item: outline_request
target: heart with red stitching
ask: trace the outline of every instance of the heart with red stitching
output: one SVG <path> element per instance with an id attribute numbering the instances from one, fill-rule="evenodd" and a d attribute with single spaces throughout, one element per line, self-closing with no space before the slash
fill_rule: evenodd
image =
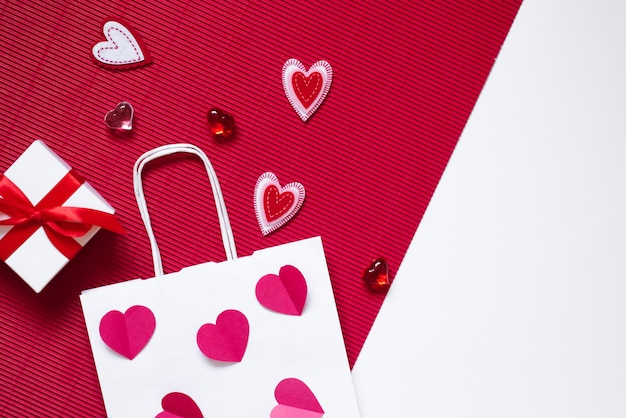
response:
<path id="1" fill-rule="evenodd" d="M 99 42 L 92 47 L 92 55 L 95 62 L 102 67 L 112 69 L 128 69 L 146 65 L 152 62 L 152 58 L 141 37 L 125 22 L 119 19 L 108 19 L 103 25 L 103 32 L 106 38 L 106 41 Z"/>
<path id="2" fill-rule="evenodd" d="M 326 97 L 330 88 L 332 82 L 333 74 L 332 68 L 328 62 L 321 60 L 315 63 L 307 70 L 301 62 L 295 59 L 290 59 L 283 65 L 282 76 L 282 80 L 285 93 L 289 101 L 300 118 L 306 122 L 319 107 Z"/>
<path id="3" fill-rule="evenodd" d="M 305 190 L 301 183 L 294 182 L 281 186 L 275 174 L 271 172 L 267 172 L 260 176 L 256 183 L 254 197 L 254 203 L 256 215 L 262 234 L 266 235 L 279 228 L 289 221 L 298 212 L 302 205 L 305 197 Z"/>

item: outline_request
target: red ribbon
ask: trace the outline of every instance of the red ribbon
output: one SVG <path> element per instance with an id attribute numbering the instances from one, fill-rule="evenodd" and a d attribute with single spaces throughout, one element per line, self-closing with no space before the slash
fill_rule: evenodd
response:
<path id="1" fill-rule="evenodd" d="M 72 169 L 34 206 L 31 202 L 15 184 L 5 176 L 0 177 L 0 212 L 10 217 L 0 221 L 0 225 L 14 225 L 0 241 L 0 259 L 5 260 L 12 254 L 37 230 L 42 227 L 50 241 L 66 258 L 70 259 L 74 257 L 82 247 L 74 238 L 84 236 L 94 225 L 121 234 L 125 233 L 122 226 L 112 214 L 92 209 L 61 206 L 86 180 Z"/>

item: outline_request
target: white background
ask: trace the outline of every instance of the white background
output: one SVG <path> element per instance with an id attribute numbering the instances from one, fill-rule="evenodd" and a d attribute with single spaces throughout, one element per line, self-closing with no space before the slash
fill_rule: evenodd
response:
<path id="1" fill-rule="evenodd" d="M 353 371 L 362 418 L 431 417 L 626 417 L 626 139 L 624 133 L 626 114 L 626 1 L 525 0 L 497 61 Z"/>

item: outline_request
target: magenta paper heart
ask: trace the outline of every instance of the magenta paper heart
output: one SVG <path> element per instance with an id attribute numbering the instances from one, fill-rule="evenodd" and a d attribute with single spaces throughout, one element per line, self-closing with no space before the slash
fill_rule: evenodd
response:
<path id="1" fill-rule="evenodd" d="M 255 289 L 257 300 L 265 307 L 276 312 L 291 315 L 301 315 L 304 307 L 307 295 L 307 284 L 305 279 L 301 272 L 295 267 L 290 265 L 284 265 L 279 271 L 279 275 L 271 274 L 265 275 L 258 281 Z"/>
<path id="2" fill-rule="evenodd" d="M 295 378 L 287 378 L 278 383 L 275 389 L 275 398 L 278 404 L 271 412 L 270 418 L 318 418 L 324 416 L 324 411 L 315 396 L 306 384 L 300 380 Z"/>
<path id="3" fill-rule="evenodd" d="M 151 310 L 144 306 L 137 305 L 127 309 L 125 313 L 115 310 L 109 312 L 103 316 L 100 322 L 99 330 L 102 340 L 112 349 L 118 353 L 131 360 L 147 345 L 154 332 L 156 324 L 155 318 Z"/>
<path id="4" fill-rule="evenodd" d="M 172 392 L 163 397 L 162 404 L 163 412 L 159 413 L 155 418 L 203 418 L 203 414 L 193 399 L 189 396 L 183 393 L 176 392 Z"/>
<path id="5" fill-rule="evenodd" d="M 226 310 L 218 315 L 215 324 L 205 324 L 200 327 L 197 334 L 197 344 L 202 353 L 210 359 L 227 362 L 240 362 L 244 355 L 247 345 L 249 333 L 249 324 L 245 315 L 239 311 L 235 310 Z"/>

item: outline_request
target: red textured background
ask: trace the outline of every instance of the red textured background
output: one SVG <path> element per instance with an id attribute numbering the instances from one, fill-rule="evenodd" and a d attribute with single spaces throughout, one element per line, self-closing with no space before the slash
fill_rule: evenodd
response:
<path id="1" fill-rule="evenodd" d="M 33 140 L 41 139 L 88 179 L 115 208 L 128 233 L 125 237 L 102 232 L 38 295 L 2 263 L 0 269 L 0 416 L 104 416 L 104 411 L 78 298 L 81 290 L 153 274 L 148 243 L 133 199 L 131 171 L 135 159 L 147 149 L 173 142 L 192 142 L 206 151 L 219 176 L 240 255 L 250 255 L 254 250 L 317 235 L 323 237 L 350 364 L 354 363 L 384 297 L 368 292 L 359 279 L 362 271 L 374 257 L 384 256 L 395 274 L 522 0 L 455 2 L 442 0 L 409 2 L 209 2 L 205 1 L 145 2 L 0 2 L 0 170 L 4 171 Z M 167 272 L 189 265 L 224 258 L 210 190 L 199 160 L 176 156 L 152 165 L 145 176 L 147 193 Z M 254 215 L 252 195 L 257 177 L 269 169 L 283 182 L 300 181 L 308 193 L 302 210 L 290 223 L 267 237 L 262 237 Z M 115 73 L 98 67 L 90 60 L 90 46 L 103 39 L 101 24 L 106 17 L 122 17 L 142 35 L 155 60 L 151 66 Z M 305 125 L 284 97 L 280 75 L 284 61 L 296 57 L 306 66 L 325 58 L 334 69 L 333 85 L 323 105 Z M 103 124 L 103 115 L 123 99 L 132 103 L 136 110 L 135 130 L 130 137 L 114 137 Z M 205 116 L 210 106 L 217 106 L 236 117 L 237 137 L 228 143 L 217 143 L 209 137 Z"/>

